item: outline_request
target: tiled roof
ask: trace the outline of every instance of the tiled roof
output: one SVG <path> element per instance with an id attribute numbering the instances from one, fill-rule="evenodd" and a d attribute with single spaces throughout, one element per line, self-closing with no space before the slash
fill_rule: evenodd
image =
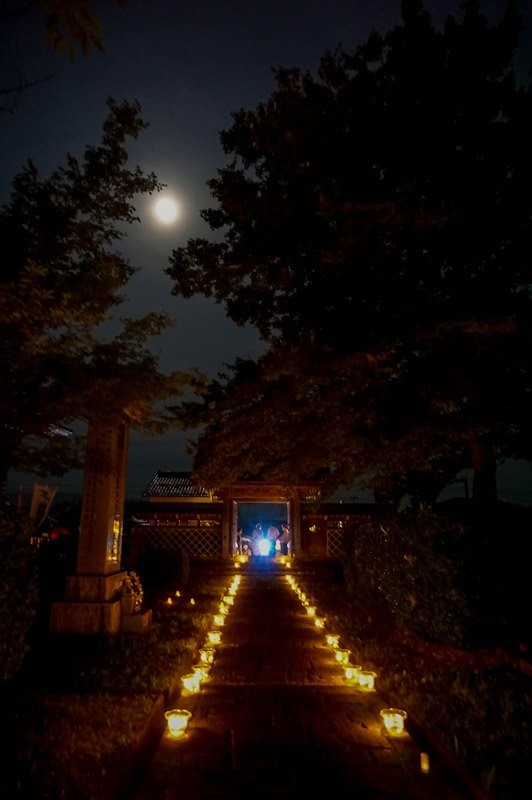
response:
<path id="1" fill-rule="evenodd" d="M 143 497 L 161 497 L 184 498 L 209 498 L 210 494 L 206 489 L 197 486 L 193 484 L 190 478 L 190 473 L 186 472 L 176 472 L 158 471 L 152 479 L 142 494 Z"/>

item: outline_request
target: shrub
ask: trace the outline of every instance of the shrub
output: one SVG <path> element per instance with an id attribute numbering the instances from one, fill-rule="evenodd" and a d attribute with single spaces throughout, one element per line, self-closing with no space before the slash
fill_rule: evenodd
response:
<path id="1" fill-rule="evenodd" d="M 29 646 L 29 635 L 37 613 L 38 599 L 38 575 L 36 551 L 30 542 L 32 528 L 27 518 L 19 513 L 11 503 L 0 500 L 0 680 L 5 681 L 9 679 L 19 670 Z"/>
<path id="2" fill-rule="evenodd" d="M 387 610 L 404 629 L 432 641 L 461 644 L 470 636 L 470 611 L 464 586 L 465 553 L 463 528 L 427 510 L 415 511 L 409 509 L 400 513 L 376 515 L 373 519 L 350 532 L 347 574 L 347 581 L 351 591 L 362 600 Z"/>
<path id="3" fill-rule="evenodd" d="M 168 591 L 186 586 L 190 573 L 190 562 L 188 554 L 184 549 L 177 550 L 149 550 L 142 553 L 138 566 L 138 570 L 145 588 L 149 590 Z"/>

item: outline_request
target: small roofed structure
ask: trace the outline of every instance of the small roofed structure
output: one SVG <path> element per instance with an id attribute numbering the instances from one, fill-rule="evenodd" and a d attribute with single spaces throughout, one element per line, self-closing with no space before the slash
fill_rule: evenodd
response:
<path id="1" fill-rule="evenodd" d="M 168 502 L 169 498 L 176 502 L 213 502 L 215 499 L 212 491 L 208 490 L 193 483 L 189 472 L 169 471 L 158 471 L 154 476 L 141 495 L 150 502 Z"/>

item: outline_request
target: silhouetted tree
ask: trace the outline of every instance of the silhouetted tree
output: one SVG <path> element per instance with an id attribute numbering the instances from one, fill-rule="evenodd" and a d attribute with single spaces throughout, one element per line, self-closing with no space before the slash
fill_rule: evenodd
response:
<path id="1" fill-rule="evenodd" d="M 93 0 L 41 0 L 37 0 L 37 4 L 45 14 L 46 24 L 46 37 L 56 52 L 65 52 L 73 59 L 78 47 L 84 56 L 88 56 L 94 48 L 100 51 L 104 52 L 104 43 L 101 33 L 101 21 L 94 9 L 94 4 Z M 127 7 L 127 0 L 115 0 L 116 4 L 122 7 Z"/>
<path id="2" fill-rule="evenodd" d="M 531 88 L 518 83 L 512 67 L 521 25 L 511 1 L 500 19 L 491 24 L 475 0 L 463 3 L 461 18 L 449 17 L 439 31 L 420 0 L 404 0 L 401 24 L 383 36 L 375 32 L 352 53 L 341 47 L 323 56 L 317 77 L 297 69 L 276 70 L 277 90 L 255 109 L 235 112 L 232 127 L 220 134 L 229 161 L 209 183 L 216 207 L 202 211 L 217 240 L 195 239 L 173 252 L 169 269 L 176 295 L 203 294 L 223 303 L 236 324 L 254 323 L 271 349 L 253 369 L 240 363 L 214 383 L 202 409 L 185 407 L 192 424 L 206 424 L 195 466 L 204 480 L 217 473 L 270 475 L 326 474 L 332 486 L 359 476 L 379 491 L 414 491 L 432 498 L 460 466 L 474 466 L 476 497 L 494 499 L 496 457 L 531 455 L 531 269 L 530 262 L 532 161 L 529 156 L 532 115 Z"/>
<path id="3" fill-rule="evenodd" d="M 0 209 L 0 233 L 4 254 L 0 285 L 0 422 L 2 445 L 0 459 L 0 486 L 4 484 L 8 469 L 19 468 L 42 474 L 63 474 L 78 462 L 79 454 L 76 439 L 60 435 L 74 420 L 124 419 L 158 433 L 169 422 L 162 400 L 180 395 L 189 377 L 180 371 L 164 375 L 158 368 L 158 358 L 148 347 L 149 341 L 172 323 L 167 314 L 151 313 L 141 319 L 120 320 L 115 313 L 123 299 L 122 291 L 136 270 L 113 247 L 125 234 L 125 226 L 138 220 L 133 202 L 137 195 L 155 192 L 162 187 L 154 174 L 144 174 L 139 166 L 129 169 L 126 139 L 137 137 L 145 127 L 138 104 L 108 100 L 109 114 L 103 125 L 102 141 L 99 147 L 87 146 L 82 162 L 69 154 L 66 165 L 44 179 L 30 161 L 14 179 L 11 200 Z"/>
<path id="4" fill-rule="evenodd" d="M 94 49 L 104 52 L 104 44 L 101 32 L 101 21 L 95 12 L 93 0 L 28 0 L 5 0 L 0 10 L 0 23 L 6 32 L 8 23 L 15 25 L 27 25 L 29 16 L 37 12 L 44 17 L 44 25 L 45 39 L 56 53 L 65 53 L 73 61 L 79 48 L 84 57 L 88 57 Z M 22 74 L 12 83 L 5 79 L 0 85 L 0 97 L 6 99 L 0 106 L 0 112 L 13 112 L 21 95 L 24 91 L 49 79 L 51 75 L 31 77 Z M 121 7 L 127 6 L 127 0 L 114 0 Z"/>

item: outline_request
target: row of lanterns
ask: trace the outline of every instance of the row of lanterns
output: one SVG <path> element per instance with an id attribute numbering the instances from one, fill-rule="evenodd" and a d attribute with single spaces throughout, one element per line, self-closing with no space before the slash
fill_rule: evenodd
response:
<path id="1" fill-rule="evenodd" d="M 173 596 L 168 596 L 165 602 L 165 606 L 171 606 L 181 598 L 181 593 L 178 589 Z M 188 605 L 195 606 L 195 601 L 194 597 L 190 597 L 188 601 Z"/>
<path id="2" fill-rule="evenodd" d="M 216 646 L 221 643 L 223 626 L 227 615 L 232 608 L 241 579 L 241 575 L 235 575 L 227 591 L 223 596 L 213 620 L 214 627 L 208 631 L 206 641 L 199 651 L 199 663 L 192 667 L 193 672 L 182 676 L 183 691 L 185 695 L 192 695 L 198 692 L 202 683 L 208 679 L 210 670 L 214 660 Z M 332 649 L 335 661 L 343 668 L 345 682 L 365 692 L 374 692 L 377 675 L 374 671 L 362 669 L 361 665 L 350 663 L 351 651 L 340 647 L 340 636 L 328 631 L 325 635 L 326 644 Z M 180 738 L 185 734 L 192 712 L 187 709 L 171 709 L 165 713 L 169 737 Z M 391 736 L 403 736 L 407 711 L 397 708 L 383 708 L 380 712 L 384 727 Z M 319 615 L 316 608 L 291 575 L 286 575 L 285 579 L 299 598 L 308 615 L 318 629 L 326 629 L 326 618 Z M 423 752 L 420 756 L 421 772 L 429 773 L 429 755 Z M 235 560 L 235 566 L 244 563 L 249 557 L 240 555 Z M 286 559 L 285 566 L 290 566 L 290 560 Z"/>
<path id="3" fill-rule="evenodd" d="M 242 565 L 247 564 L 250 560 L 250 556 L 247 554 L 237 554 L 234 558 L 233 562 L 237 570 Z M 287 568 L 291 568 L 291 557 L 288 555 L 280 555 L 275 558 L 276 563 L 281 565 Z"/>
<path id="4" fill-rule="evenodd" d="M 377 674 L 373 671 L 363 669 L 361 665 L 350 663 L 351 651 L 340 647 L 340 638 L 338 634 L 326 632 L 325 637 L 326 643 L 332 650 L 335 661 L 343 668 L 345 682 L 363 691 L 370 692 L 374 691 Z M 384 726 L 388 733 L 394 736 L 401 736 L 404 731 L 404 724 L 407 717 L 407 712 L 397 708 L 383 708 L 380 713 Z M 314 621 L 314 625 L 319 629 L 326 629 L 326 618 L 319 615 L 316 606 L 312 604 L 306 593 L 300 588 L 292 575 L 286 575 L 285 579 L 299 598 L 309 617 Z M 422 758 L 422 769 L 424 764 L 429 762 Z M 427 758 L 427 754 L 421 754 Z"/>
<path id="5" fill-rule="evenodd" d="M 199 652 L 199 662 L 192 667 L 192 672 L 184 675 L 181 680 L 182 684 L 182 692 L 184 696 L 194 695 L 200 690 L 202 683 L 207 680 L 214 660 L 216 646 L 222 642 L 222 629 L 225 623 L 226 616 L 232 608 L 241 579 L 241 575 L 235 575 L 227 590 L 223 595 L 216 612 L 213 616 L 213 628 L 207 632 L 206 640 Z M 181 738 L 185 733 L 192 714 L 189 709 L 171 709 L 165 712 L 168 733 L 171 738 Z"/>

